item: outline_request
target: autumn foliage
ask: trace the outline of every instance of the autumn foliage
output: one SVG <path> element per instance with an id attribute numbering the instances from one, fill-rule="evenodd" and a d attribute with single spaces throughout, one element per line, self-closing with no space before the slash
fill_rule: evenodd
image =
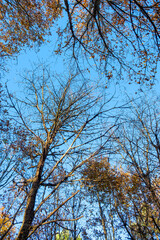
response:
<path id="1" fill-rule="evenodd" d="M 86 167 L 83 171 L 84 182 L 90 192 L 94 195 L 98 193 L 105 193 L 106 197 L 101 200 L 104 203 L 108 202 L 110 198 L 114 209 L 115 215 L 117 215 L 122 223 L 124 228 L 132 239 L 150 239 L 151 236 L 155 235 L 158 240 L 159 232 L 159 227 L 160 222 L 159 217 L 159 209 L 154 202 L 152 197 L 152 193 L 146 187 L 143 181 L 139 175 L 135 172 L 125 171 L 121 168 L 118 169 L 111 167 L 107 160 L 105 158 L 98 161 L 94 159 L 91 161 L 89 161 Z M 159 187 L 155 187 L 154 190 L 159 198 Z M 157 186 L 159 186 L 159 177 L 156 181 Z"/>
<path id="2" fill-rule="evenodd" d="M 0 237 L 2 237 L 10 227 L 11 226 L 11 222 L 10 217 L 6 212 L 5 214 L 5 210 L 4 207 L 1 207 L 0 210 Z M 5 235 L 5 239 L 8 240 L 14 239 L 13 238 L 14 230 L 15 230 L 13 227 L 11 231 L 7 231 L 9 232 Z"/>
<path id="3" fill-rule="evenodd" d="M 44 0 L 40 1 L 34 0 L 15 0 L 11 1 L 1 0 L 0 3 L 0 23 L 1 21 L 0 28 L 1 37 L 0 46 L 0 56 L 11 55 L 18 52 L 26 46 L 32 47 L 34 43 L 40 44 L 44 42 L 45 36 L 50 33 L 50 29 L 55 19 L 58 18 L 61 13 L 61 6 L 58 1 Z"/>
<path id="4" fill-rule="evenodd" d="M 154 102 L 141 99 L 135 100 L 128 99 L 126 103 L 119 105 L 119 98 L 116 105 L 106 106 L 113 98 L 108 99 L 108 81 L 128 80 L 130 85 L 133 81 L 142 87 L 144 83 L 151 88 L 155 82 L 160 53 L 160 1 L 156 0 L 49 0 L 0 0 L 0 60 L 6 61 L 7 57 L 16 56 L 23 51 L 56 39 L 56 47 L 51 51 L 62 57 L 65 50 L 68 50 L 67 61 L 72 68 L 69 77 L 59 76 L 50 71 L 46 65 L 41 64 L 32 71 L 28 71 L 23 78 L 24 85 L 23 92 L 19 97 L 11 93 L 6 84 L 4 88 L 0 85 L 0 190 L 4 194 L 0 196 L 1 204 L 5 207 L 0 208 L 0 240 L 52 239 L 95 239 L 116 240 L 124 237 L 133 240 L 160 240 L 160 234 L 160 114 L 158 97 Z M 86 227 L 80 227 L 79 222 L 83 224 L 83 220 L 87 222 Z M 92 72 L 95 79 L 91 82 Z M 106 85 L 100 81 L 104 79 Z M 144 92 L 141 87 L 138 91 Z"/>

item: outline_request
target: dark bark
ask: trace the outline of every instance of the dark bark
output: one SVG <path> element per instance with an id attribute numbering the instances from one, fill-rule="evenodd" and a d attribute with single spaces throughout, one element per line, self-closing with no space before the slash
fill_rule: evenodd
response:
<path id="1" fill-rule="evenodd" d="M 22 225 L 17 238 L 16 240 L 27 240 L 31 227 L 34 217 L 34 209 L 36 197 L 40 184 L 41 179 L 43 170 L 44 163 L 47 156 L 48 150 L 48 146 L 46 146 L 43 151 L 43 153 L 39 162 L 35 176 L 33 180 L 33 183 L 28 196 L 26 208 L 24 216 Z"/>

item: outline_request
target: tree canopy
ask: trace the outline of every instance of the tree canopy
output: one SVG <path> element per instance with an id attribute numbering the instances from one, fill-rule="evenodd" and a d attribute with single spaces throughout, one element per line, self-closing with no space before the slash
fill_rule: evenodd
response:
<path id="1" fill-rule="evenodd" d="M 32 47 L 34 42 L 38 44 L 43 43 L 46 35 L 50 33 L 50 29 L 55 19 L 57 19 L 61 14 L 61 4 L 57 1 L 44 0 L 40 1 L 34 0 L 14 0 L 10 1 L 6 0 L 0 0 L 0 30 L 1 34 L 0 51 L 0 57 L 5 56 L 9 56 L 15 53 L 17 53 L 21 50 L 26 46 Z"/>
<path id="2" fill-rule="evenodd" d="M 48 0 L 38 1 L 39 0 L 29 1 L 18 0 L 10 1 L 3 0 L 0 2 L 1 8 L 1 12 L 0 19 L 1 23 L 0 27 L 1 35 L 1 56 L 9 56 L 18 52 L 26 46 L 32 47 L 34 43 L 40 44 L 44 42 L 47 35 L 51 34 L 53 25 L 58 34 L 59 42 L 54 52 L 60 53 L 66 49 L 72 50 L 72 56 L 78 65 L 81 58 L 85 58 L 87 61 L 91 58 L 96 66 L 104 71 L 108 79 L 115 77 L 115 73 L 118 72 L 118 77 L 122 76 L 121 73 L 122 69 L 128 73 L 130 80 L 138 83 L 149 82 L 153 83 L 155 78 L 157 63 L 160 51 L 160 30 L 159 26 L 160 12 L 160 4 L 158 0 L 144 1 L 129 0 L 123 1 L 105 1 L 97 0 L 93 1 L 89 0 L 75 1 L 52 1 Z M 59 24 L 54 21 L 60 18 Z M 137 77 L 133 78 L 136 73 Z M 62 22 L 67 24 L 61 24 Z"/>

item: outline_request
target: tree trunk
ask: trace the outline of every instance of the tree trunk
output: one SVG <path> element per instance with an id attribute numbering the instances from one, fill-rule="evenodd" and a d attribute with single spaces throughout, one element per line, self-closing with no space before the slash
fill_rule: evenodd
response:
<path id="1" fill-rule="evenodd" d="M 101 206 L 99 197 L 99 193 L 97 193 L 97 196 L 99 207 L 100 212 L 101 220 L 102 225 L 105 238 L 105 240 L 107 240 L 107 232 L 105 224 L 105 219 L 103 214 L 103 210 Z"/>
<path id="2" fill-rule="evenodd" d="M 17 238 L 15 239 L 18 240 L 27 240 L 29 232 L 30 232 L 31 227 L 34 217 L 34 209 L 36 197 L 38 190 L 40 186 L 40 184 L 43 168 L 44 164 L 48 151 L 48 147 L 45 147 L 43 151 L 43 153 L 38 164 L 37 169 L 35 176 L 33 180 L 32 186 L 29 193 L 27 201 L 26 209 L 24 215 L 23 222 L 21 227 Z"/>

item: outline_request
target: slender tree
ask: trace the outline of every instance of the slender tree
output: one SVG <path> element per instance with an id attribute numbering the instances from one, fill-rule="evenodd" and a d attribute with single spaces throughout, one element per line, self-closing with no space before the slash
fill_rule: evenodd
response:
<path id="1" fill-rule="evenodd" d="M 106 205 L 107 209 L 103 212 L 101 217 L 103 229 L 105 225 L 104 213 L 106 218 L 110 217 L 110 222 L 116 230 L 113 236 L 118 237 L 120 233 L 119 230 L 123 231 L 131 239 L 159 239 L 160 234 L 159 223 L 159 205 L 160 201 L 159 196 L 159 173 L 160 169 L 159 158 L 159 112 L 158 99 L 153 103 L 153 107 L 145 101 L 141 101 L 141 106 L 135 102 L 132 102 L 132 105 L 128 110 L 125 122 L 124 114 L 118 129 L 114 134 L 113 143 L 114 151 L 117 151 L 117 157 L 114 155 L 115 158 L 120 158 L 119 167 L 109 164 L 108 159 L 104 158 L 96 159 L 89 162 L 83 172 L 85 183 L 89 188 L 92 195 L 96 196 L 97 194 L 101 196 L 98 200 L 98 204 Z M 117 224 L 121 224 L 121 228 L 117 229 Z M 114 238 L 107 236 L 109 240 Z M 111 203 L 111 210 L 109 207 L 109 203 Z M 106 234 L 104 231 L 104 235 L 106 239 Z"/>
<path id="2" fill-rule="evenodd" d="M 13 145 L 16 140 L 17 142 L 17 138 L 14 134 L 16 130 L 16 124 L 13 128 L 12 121 L 8 114 L 7 100 L 7 96 L 4 88 L 0 83 L 0 188 L 3 188 L 9 181 L 13 179 L 14 173 L 13 169 L 16 169 L 18 165 L 18 160 L 17 162 L 16 157 L 14 154 L 14 149 Z"/>

